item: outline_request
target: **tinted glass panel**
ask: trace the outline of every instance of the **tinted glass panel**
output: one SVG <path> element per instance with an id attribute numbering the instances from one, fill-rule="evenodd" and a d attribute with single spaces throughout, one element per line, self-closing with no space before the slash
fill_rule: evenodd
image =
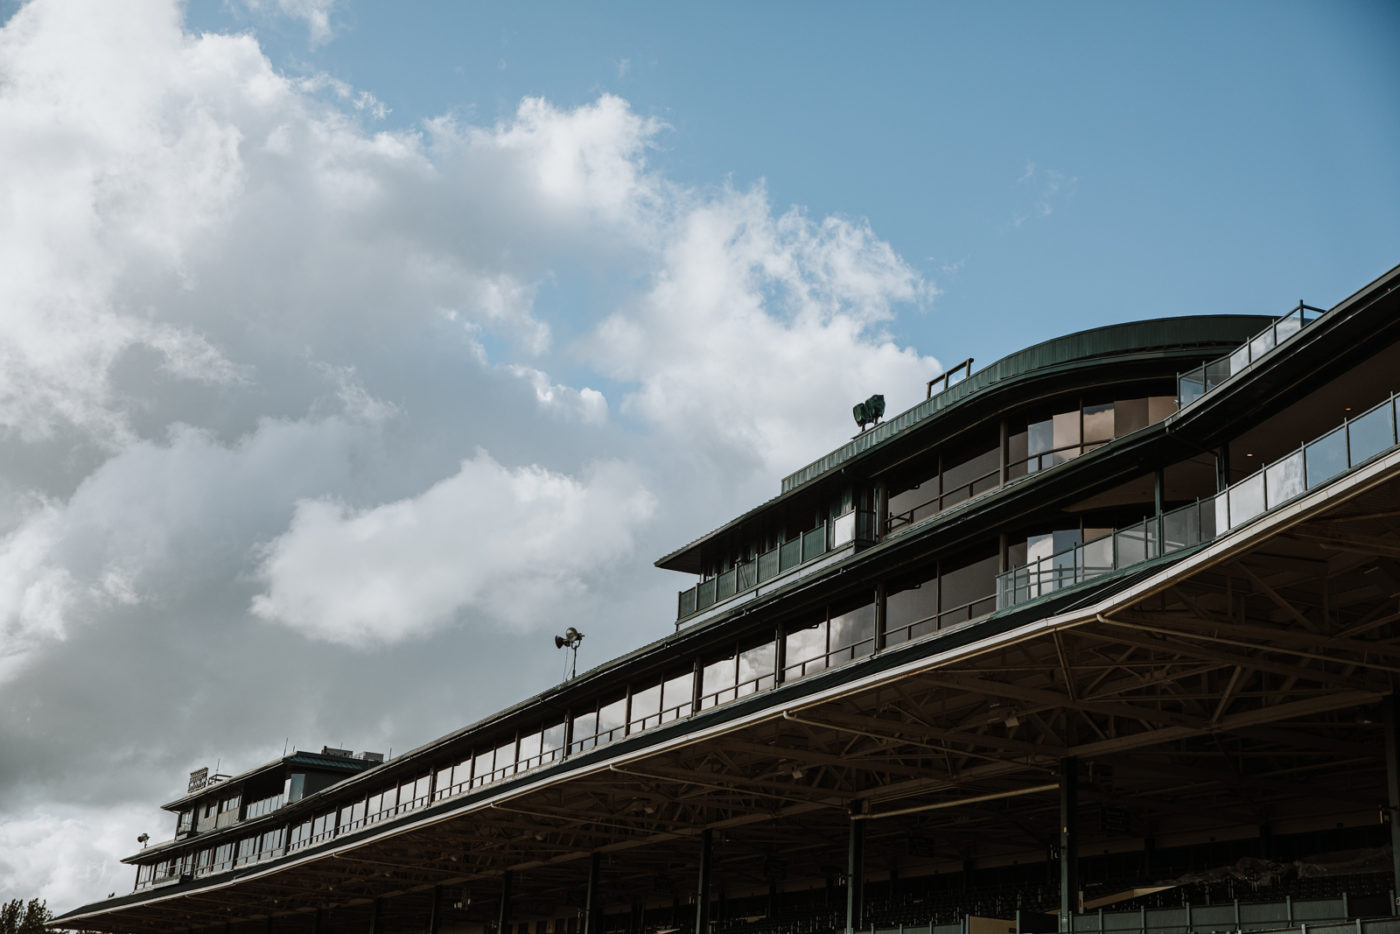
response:
<path id="1" fill-rule="evenodd" d="M 1347 470 L 1346 435 L 1345 428 L 1339 428 L 1308 445 L 1305 450 L 1306 476 L 1307 485 L 1310 489 Z"/>
<path id="2" fill-rule="evenodd" d="M 1348 426 L 1350 464 L 1355 465 L 1395 444 L 1392 407 L 1387 403 L 1364 414 L 1350 422 Z"/>
<path id="3" fill-rule="evenodd" d="M 1112 403 L 1084 407 L 1083 439 L 1086 444 L 1102 443 L 1111 440 L 1115 437 L 1115 409 Z"/>
<path id="4" fill-rule="evenodd" d="M 771 641 L 747 649 L 740 653 L 738 659 L 738 695 L 742 696 L 759 691 L 767 690 L 774 686 L 776 657 L 776 647 Z"/>
<path id="5" fill-rule="evenodd" d="M 823 621 L 791 630 L 786 634 L 785 645 L 785 679 L 797 678 L 825 669 L 826 639 L 826 621 Z"/>
<path id="6" fill-rule="evenodd" d="M 662 696 L 662 722 L 668 722 L 680 716 L 690 715 L 692 708 L 693 674 L 688 672 L 669 679 L 663 683 Z"/>
<path id="7" fill-rule="evenodd" d="M 1137 399 L 1119 400 L 1114 404 L 1114 437 L 1121 437 L 1146 426 L 1149 422 L 1149 413 L 1148 402 L 1146 398 Z"/>

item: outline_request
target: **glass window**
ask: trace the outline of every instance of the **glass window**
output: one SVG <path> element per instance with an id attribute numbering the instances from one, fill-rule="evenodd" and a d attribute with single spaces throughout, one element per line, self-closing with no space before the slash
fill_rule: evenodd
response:
<path id="1" fill-rule="evenodd" d="M 1081 414 L 1079 409 L 1053 415 L 1053 446 L 1055 450 L 1053 462 L 1057 464 L 1066 462 L 1080 454 L 1079 446 L 1081 442 Z"/>
<path id="2" fill-rule="evenodd" d="M 692 711 L 694 676 L 690 671 L 668 679 L 663 683 L 661 721 L 667 722 L 690 715 Z"/>
<path id="3" fill-rule="evenodd" d="M 298 849 L 304 846 L 309 842 L 312 832 L 312 821 L 307 820 L 292 827 L 289 834 L 288 850 Z"/>
<path id="4" fill-rule="evenodd" d="M 542 730 L 541 735 L 541 755 L 544 761 L 556 761 L 559 757 L 565 740 L 565 725 L 562 721 Z"/>
<path id="5" fill-rule="evenodd" d="M 451 795 L 453 766 L 447 766 L 437 771 L 435 778 L 435 787 L 434 796 L 435 800 L 440 800 Z"/>
<path id="6" fill-rule="evenodd" d="M 787 632 L 785 638 L 785 657 L 784 680 L 794 680 L 826 669 L 827 637 L 827 622 L 823 619 L 806 625 L 798 624 Z"/>
<path id="7" fill-rule="evenodd" d="M 380 792 L 368 796 L 367 802 L 366 817 L 367 822 L 373 822 L 381 819 L 385 810 L 384 793 Z"/>
<path id="8" fill-rule="evenodd" d="M 1051 463 L 1049 458 L 1044 457 L 1054 446 L 1054 430 L 1053 420 L 1049 419 L 1029 424 L 1027 432 L 1027 454 L 1030 459 L 1027 465 L 1028 472 L 1032 472 L 1049 467 Z"/>
<path id="9" fill-rule="evenodd" d="M 829 626 L 829 639 L 833 665 L 872 654 L 874 649 L 875 623 L 875 605 L 872 597 L 862 598 L 855 602 L 834 607 Z"/>
<path id="10" fill-rule="evenodd" d="M 365 803 L 360 801 L 340 808 L 339 823 L 340 828 L 352 829 L 359 826 L 362 822 Z"/>
<path id="11" fill-rule="evenodd" d="M 886 643 L 892 645 L 928 634 L 936 630 L 937 604 L 938 593 L 936 567 L 898 580 L 886 586 Z"/>
<path id="12" fill-rule="evenodd" d="M 472 787 L 478 787 L 485 784 L 493 779 L 492 774 L 494 770 L 494 750 L 486 750 L 475 755 L 473 762 L 473 770 Z"/>
<path id="13" fill-rule="evenodd" d="M 991 612 L 995 607 L 995 577 L 998 565 L 998 555 L 993 550 L 984 557 L 967 560 L 958 565 L 943 565 L 943 573 L 940 582 L 941 595 L 939 624 L 940 628 L 977 618 Z"/>
<path id="14" fill-rule="evenodd" d="M 512 740 L 497 747 L 494 753 L 494 778 L 499 779 L 514 774 L 516 761 L 515 739 Z"/>
<path id="15" fill-rule="evenodd" d="M 627 700 L 625 696 L 600 706 L 598 731 L 600 735 L 600 742 L 609 742 L 620 737 L 625 734 L 625 729 L 627 709 Z"/>
<path id="16" fill-rule="evenodd" d="M 333 834 L 335 827 L 336 811 L 331 812 L 318 816 L 313 820 L 312 835 L 314 841 L 319 841 L 324 839 Z"/>
<path id="17" fill-rule="evenodd" d="M 633 693 L 631 701 L 629 732 L 639 732 L 658 724 L 661 707 L 661 683 L 656 683 Z"/>
<path id="18" fill-rule="evenodd" d="M 728 656 L 705 665 L 702 676 L 702 685 L 701 708 L 706 709 L 731 700 L 736 696 L 734 690 L 736 675 L 736 655 L 732 652 Z"/>
<path id="19" fill-rule="evenodd" d="M 951 464 L 951 458 L 945 460 L 942 487 L 944 494 L 939 503 L 940 508 L 947 508 L 995 486 L 999 481 L 1000 459 L 999 442 L 983 440 L 983 444 L 988 445 L 981 452 Z"/>
<path id="20" fill-rule="evenodd" d="M 770 640 L 740 652 L 738 657 L 737 694 L 741 697 L 757 692 L 771 689 L 775 683 L 776 645 Z"/>
<path id="21" fill-rule="evenodd" d="M 255 836 L 241 839 L 238 844 L 238 850 L 235 865 L 242 866 L 252 861 L 257 851 L 258 838 Z"/>
<path id="22" fill-rule="evenodd" d="M 571 751 L 576 752 L 593 748 L 597 743 L 596 735 L 597 731 L 597 715 L 595 710 L 576 715 L 573 719 Z"/>
<path id="23" fill-rule="evenodd" d="M 542 737 L 540 731 L 533 731 L 521 736 L 518 746 L 518 758 L 519 766 L 522 771 L 534 767 L 540 763 Z"/>
<path id="24" fill-rule="evenodd" d="M 1112 440 L 1115 436 L 1115 408 L 1113 402 L 1095 405 L 1086 405 L 1083 410 L 1083 440 L 1086 445 L 1100 444 Z"/>
<path id="25" fill-rule="evenodd" d="M 1114 403 L 1114 420 L 1113 427 L 1114 437 L 1122 437 L 1135 431 L 1145 427 L 1149 424 L 1149 404 L 1146 398 L 1119 400 Z"/>
<path id="26" fill-rule="evenodd" d="M 282 827 L 265 832 L 262 836 L 259 845 L 259 857 L 265 859 L 282 855 L 283 849 L 282 844 L 284 831 Z"/>

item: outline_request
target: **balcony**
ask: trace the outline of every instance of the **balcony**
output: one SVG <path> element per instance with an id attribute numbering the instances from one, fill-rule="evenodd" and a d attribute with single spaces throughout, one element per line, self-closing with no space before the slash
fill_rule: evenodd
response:
<path id="1" fill-rule="evenodd" d="M 872 542 L 875 537 L 875 514 L 868 511 L 852 511 L 828 521 L 760 555 L 754 560 L 742 563 L 719 575 L 679 593 L 677 624 L 715 605 L 755 589 L 762 584 L 783 576 L 829 553 L 854 542 Z"/>
<path id="2" fill-rule="evenodd" d="M 1183 408 L 1210 392 L 1230 377 L 1246 368 L 1291 338 L 1317 319 L 1325 311 L 1300 303 L 1298 307 L 1288 314 L 1280 318 L 1231 353 L 1186 373 L 1178 375 L 1178 404 Z"/>
<path id="3" fill-rule="evenodd" d="M 1099 539 L 1067 549 L 997 575 L 997 610 L 1006 609 L 1128 567 L 1212 540 L 1346 474 L 1375 457 L 1400 447 L 1397 431 L 1397 396 L 1392 397 L 1208 498 L 1143 521 Z"/>

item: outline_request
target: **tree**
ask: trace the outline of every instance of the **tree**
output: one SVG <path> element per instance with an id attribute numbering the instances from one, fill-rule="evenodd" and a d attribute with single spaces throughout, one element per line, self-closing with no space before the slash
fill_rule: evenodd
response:
<path id="1" fill-rule="evenodd" d="M 14 899 L 0 906 L 0 934 L 45 934 L 44 924 L 52 918 L 52 914 L 47 908 L 45 902 L 39 899 L 31 899 L 27 904 L 18 899 Z"/>

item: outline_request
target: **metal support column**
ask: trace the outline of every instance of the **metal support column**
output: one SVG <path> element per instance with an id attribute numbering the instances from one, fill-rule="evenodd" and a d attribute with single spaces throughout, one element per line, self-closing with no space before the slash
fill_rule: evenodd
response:
<path id="1" fill-rule="evenodd" d="M 601 867 L 601 853 L 595 852 L 590 855 L 587 888 L 585 895 L 585 908 L 583 934 L 601 934 L 601 906 L 598 890 Z"/>
<path id="2" fill-rule="evenodd" d="M 1060 797 L 1060 835 L 1059 846 L 1060 868 L 1060 898 L 1059 931 L 1064 932 L 1073 931 L 1073 916 L 1078 909 L 1078 901 L 1077 794 L 1078 764 L 1074 756 L 1060 759 L 1059 791 Z"/>
<path id="3" fill-rule="evenodd" d="M 428 919 L 427 934 L 439 934 L 440 920 L 441 886 L 434 886 L 431 891 L 430 911 Z"/>
<path id="4" fill-rule="evenodd" d="M 370 917 L 369 934 L 381 934 L 382 926 L 382 900 L 377 898 L 372 901 Z"/>
<path id="5" fill-rule="evenodd" d="M 709 924 L 710 882 L 712 839 L 712 829 L 706 828 L 701 833 L 701 848 L 697 889 L 695 934 L 708 934 Z"/>
<path id="6" fill-rule="evenodd" d="M 497 923 L 498 934 L 504 934 L 510 922 L 510 915 L 509 911 L 511 898 L 512 879 L 513 875 L 511 870 L 505 870 L 503 874 L 500 900 Z"/>
<path id="7" fill-rule="evenodd" d="M 864 820 L 851 820 L 849 824 L 846 927 L 848 934 L 852 934 L 863 926 L 864 862 Z"/>
<path id="8" fill-rule="evenodd" d="M 1400 916 L 1400 707 L 1396 695 L 1392 694 L 1382 700 L 1384 731 L 1384 744 L 1386 768 L 1387 814 L 1389 819 L 1392 854 L 1392 913 Z"/>

